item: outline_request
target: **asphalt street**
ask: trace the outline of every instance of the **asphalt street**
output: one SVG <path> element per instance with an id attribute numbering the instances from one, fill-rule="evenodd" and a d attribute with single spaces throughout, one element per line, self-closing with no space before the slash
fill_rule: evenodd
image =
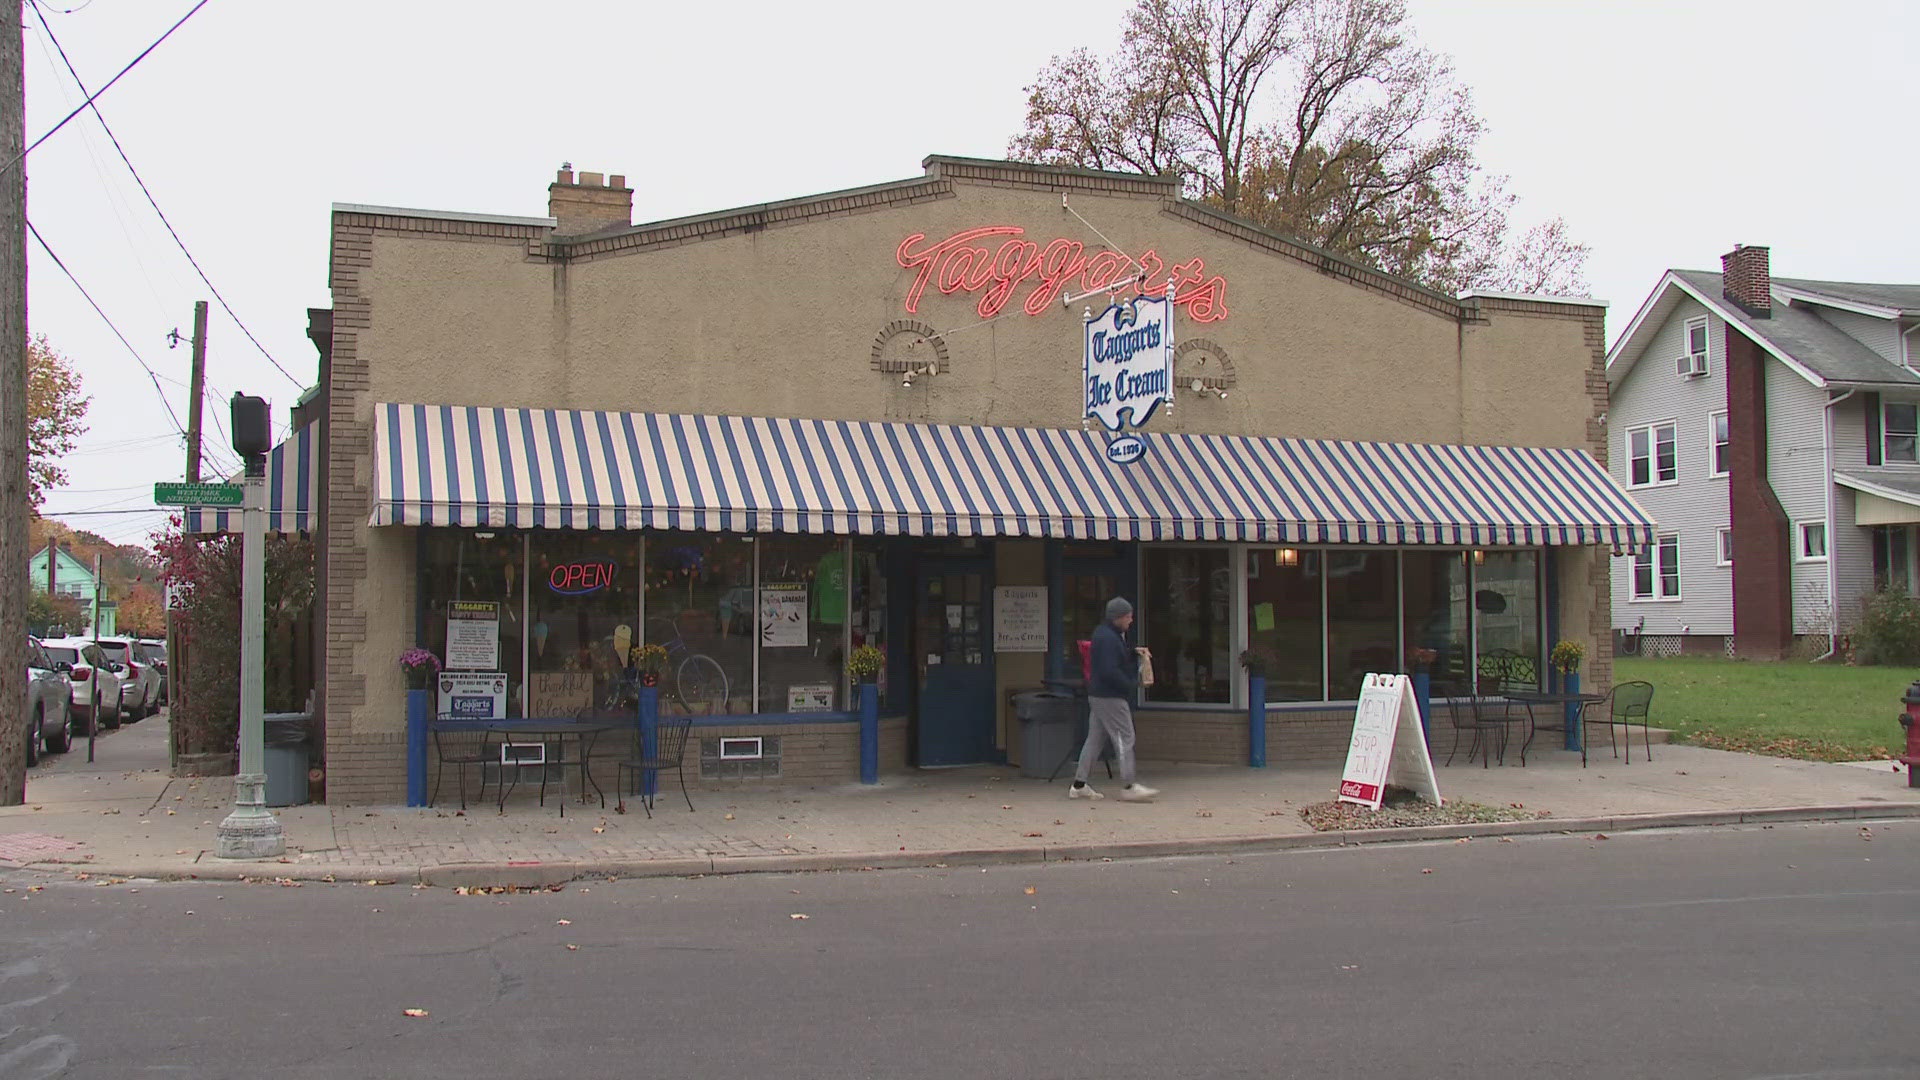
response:
<path id="1" fill-rule="evenodd" d="M 1876 1080 L 1920 1076 L 1920 1040 L 1912 1033 L 1920 944 L 1920 822 L 1704 829 L 1130 862 L 578 883 L 556 892 L 492 895 L 363 883 L 289 885 L 70 881 L 14 873 L 0 883 L 0 1080 L 52 1077 L 519 1077 L 551 1074 L 680 1077 L 1651 1077 Z"/>

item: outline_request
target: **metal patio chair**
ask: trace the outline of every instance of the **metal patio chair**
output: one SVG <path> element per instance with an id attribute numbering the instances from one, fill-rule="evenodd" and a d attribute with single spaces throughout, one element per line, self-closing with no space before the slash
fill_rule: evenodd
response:
<path id="1" fill-rule="evenodd" d="M 1430 698 L 1445 697 L 1455 737 L 1446 763 L 1449 767 L 1457 751 L 1462 734 L 1471 730 L 1472 737 L 1469 747 L 1469 763 L 1476 752 L 1481 754 L 1484 768 L 1489 764 L 1492 754 L 1492 739 L 1488 736 L 1495 733 L 1504 744 L 1506 732 L 1506 721 L 1481 717 L 1477 695 L 1460 695 L 1456 687 L 1436 685 L 1430 691 Z"/>
<path id="2" fill-rule="evenodd" d="M 1651 762 L 1650 716 L 1650 703 L 1655 689 L 1651 683 L 1643 681 L 1616 683 L 1603 700 L 1589 704 L 1586 708 L 1604 710 L 1609 729 L 1609 740 L 1615 755 L 1619 758 L 1619 748 L 1614 738 L 1614 726 L 1619 724 L 1625 731 L 1625 740 L 1627 748 L 1626 763 L 1631 763 L 1631 725 L 1638 722 L 1643 728 L 1643 738 L 1648 761 Z M 1586 710 L 1583 708 L 1581 720 L 1586 723 Z"/>
<path id="3" fill-rule="evenodd" d="M 429 808 L 436 800 L 440 784 L 449 768 L 456 772 L 461 809 L 465 811 L 464 775 L 466 767 L 477 764 L 480 768 L 481 786 L 475 798 L 483 799 L 487 782 L 486 765 L 497 762 L 497 752 L 493 745 L 494 732 L 486 730 L 443 730 L 437 726 L 432 729 L 432 739 L 438 765 L 434 786 L 428 800 Z"/>
<path id="4" fill-rule="evenodd" d="M 621 795 L 616 810 L 625 813 L 624 796 L 628 789 L 626 773 L 637 773 L 641 784 L 641 802 L 649 819 L 654 797 L 645 793 L 647 779 L 654 779 L 656 790 L 658 773 L 671 768 L 677 773 L 681 789 L 690 812 L 694 809 L 686 786 L 684 772 L 684 753 L 692 722 L 692 716 L 662 718 L 656 726 L 655 751 L 651 756 L 642 753 L 616 764 L 616 781 Z"/>

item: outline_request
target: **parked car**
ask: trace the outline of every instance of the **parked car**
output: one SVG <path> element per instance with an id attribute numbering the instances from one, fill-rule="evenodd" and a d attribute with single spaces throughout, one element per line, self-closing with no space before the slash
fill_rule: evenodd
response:
<path id="1" fill-rule="evenodd" d="M 71 745 L 72 726 L 71 685 L 66 676 L 58 671 L 38 639 L 28 637 L 26 653 L 27 683 L 25 715 L 29 724 L 25 741 L 26 763 L 30 766 L 36 764 L 42 746 L 49 753 L 64 753 Z"/>
<path id="2" fill-rule="evenodd" d="M 93 732 L 96 724 L 106 728 L 119 727 L 121 718 L 122 678 L 113 671 L 111 662 L 91 640 L 82 637 L 43 640 L 42 646 L 54 664 L 54 669 L 66 675 L 71 683 L 70 703 L 76 722 L 75 734 L 84 735 Z"/>
<path id="3" fill-rule="evenodd" d="M 155 639 L 138 639 L 136 643 L 135 652 L 138 659 L 155 667 L 160 676 L 159 703 L 164 706 L 170 703 L 169 678 L 167 643 L 163 640 Z"/>
<path id="4" fill-rule="evenodd" d="M 160 688 L 162 680 L 154 666 L 138 658 L 135 640 L 128 638 L 99 638 L 97 644 L 122 678 L 122 710 L 127 721 L 137 721 L 151 715 L 158 710 Z"/>

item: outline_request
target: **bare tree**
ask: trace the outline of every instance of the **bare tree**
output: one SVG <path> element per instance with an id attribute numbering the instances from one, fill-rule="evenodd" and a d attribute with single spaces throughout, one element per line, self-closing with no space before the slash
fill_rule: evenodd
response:
<path id="1" fill-rule="evenodd" d="M 1549 266 L 1544 288 L 1578 281 L 1587 249 L 1568 240 L 1563 221 L 1530 233 L 1531 255 L 1516 267 L 1506 245 L 1510 197 L 1503 178 L 1485 173 L 1475 154 L 1484 127 L 1446 58 L 1417 45 L 1402 0 L 1136 0 L 1120 51 L 1104 60 L 1082 50 L 1050 62 L 1029 88 L 1026 128 L 1009 143 L 1010 156 L 1049 163 L 1184 175 L 1188 193 L 1273 229 L 1446 291 L 1542 276 L 1531 272 Z"/>

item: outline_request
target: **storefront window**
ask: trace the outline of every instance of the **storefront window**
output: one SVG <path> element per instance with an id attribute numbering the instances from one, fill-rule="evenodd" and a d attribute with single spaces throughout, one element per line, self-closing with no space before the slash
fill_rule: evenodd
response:
<path id="1" fill-rule="evenodd" d="M 844 646 L 849 608 L 847 546 L 843 537 L 775 534 L 759 539 L 760 565 L 758 616 L 759 660 L 758 712 L 769 713 L 837 711 L 845 709 Z"/>
<path id="2" fill-rule="evenodd" d="M 1145 643 L 1152 652 L 1156 681 L 1145 693 L 1148 701 L 1178 703 L 1225 703 L 1231 700 L 1231 684 L 1237 669 L 1232 652 L 1232 585 L 1229 552 L 1221 548 L 1147 548 L 1143 549 Z"/>
<path id="3" fill-rule="evenodd" d="M 887 616 L 888 590 L 883 567 L 883 548 L 880 541 L 867 537 L 854 540 L 853 555 L 852 591 L 848 614 L 851 643 L 854 647 L 873 645 L 886 654 L 892 654 Z M 883 708 L 887 706 L 889 685 L 885 665 L 876 680 Z M 842 667 L 836 679 L 843 684 L 850 682 Z M 849 708 L 857 707 L 857 702 L 849 701 Z"/>
<path id="4" fill-rule="evenodd" d="M 629 533 L 556 531 L 532 534 L 529 624 L 528 715 L 538 718 L 629 716 L 635 705 L 622 694 L 621 682 L 632 646 L 638 643 L 640 583 L 638 579 L 639 537 Z"/>
<path id="5" fill-rule="evenodd" d="M 1364 674 L 1372 672 L 1394 672 L 1400 670 L 1397 551 L 1327 551 L 1328 664 L 1330 700 L 1352 700 L 1358 698 Z"/>
<path id="6" fill-rule="evenodd" d="M 507 675 L 507 693 L 503 711 L 506 718 L 522 717 L 523 660 L 523 537 L 520 533 L 433 529 L 425 532 L 418 571 L 421 597 L 425 607 L 420 645 L 435 654 L 450 669 L 499 672 Z M 461 647 L 449 658 L 449 613 L 457 604 L 464 605 L 460 617 L 476 624 L 497 623 L 491 630 L 483 625 L 462 628 Z"/>
<path id="7" fill-rule="evenodd" d="M 1539 688 L 1542 674 L 1541 635 L 1539 616 L 1539 557 L 1536 551 L 1488 551 L 1474 554 L 1474 600 L 1480 683 L 1486 691 Z"/>
<path id="8" fill-rule="evenodd" d="M 660 533 L 647 535 L 646 550 L 644 642 L 661 645 L 669 652 L 660 686 L 661 710 L 666 715 L 718 716 L 753 711 L 753 649 L 758 634 L 754 587 L 755 538 L 724 534 L 696 533 Z"/>
<path id="9" fill-rule="evenodd" d="M 1266 665 L 1268 702 L 1318 701 L 1326 699 L 1323 683 L 1322 552 L 1285 548 L 1249 550 L 1247 557 L 1247 612 L 1249 649 L 1261 656 Z"/>
<path id="10" fill-rule="evenodd" d="M 1413 671 L 1423 659 L 1435 685 L 1439 690 L 1467 692 L 1471 685 L 1471 632 L 1469 608 L 1468 554 L 1460 551 L 1407 551 L 1402 554 L 1404 607 L 1405 665 L 1401 670 Z"/>

